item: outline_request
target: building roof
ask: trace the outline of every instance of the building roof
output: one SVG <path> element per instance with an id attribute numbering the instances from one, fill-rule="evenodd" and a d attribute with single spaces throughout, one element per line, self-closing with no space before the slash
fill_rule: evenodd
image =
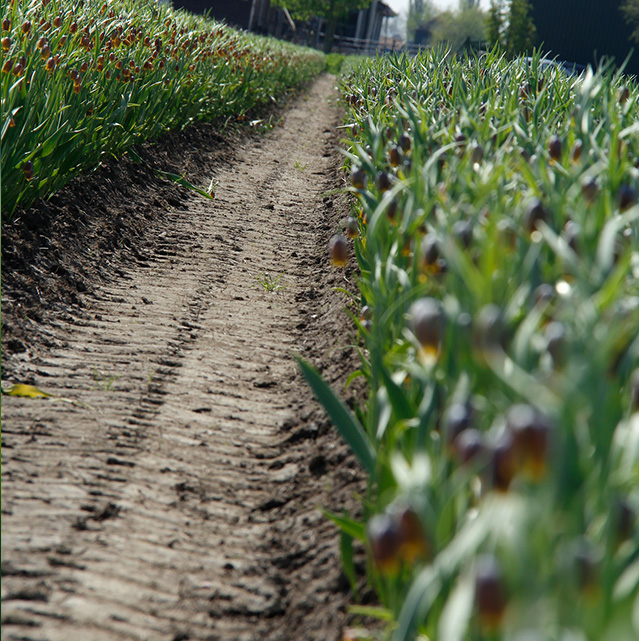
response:
<path id="1" fill-rule="evenodd" d="M 378 10 L 383 17 L 395 17 L 400 15 L 394 11 L 391 7 L 387 5 L 383 2 L 378 2 Z"/>

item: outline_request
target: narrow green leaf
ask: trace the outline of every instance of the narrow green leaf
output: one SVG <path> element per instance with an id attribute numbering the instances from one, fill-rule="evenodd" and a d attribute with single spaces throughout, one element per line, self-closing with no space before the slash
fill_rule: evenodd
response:
<path id="1" fill-rule="evenodd" d="M 439 622 L 438 631 L 438 635 L 440 639 L 448 641 L 463 641 L 472 612 L 474 599 L 474 586 L 471 574 L 467 572 L 461 576 L 446 603 L 442 612 Z"/>
<path id="2" fill-rule="evenodd" d="M 344 573 L 348 579 L 355 599 L 359 598 L 358 597 L 357 577 L 354 563 L 353 538 L 342 530 L 340 537 L 340 548 L 342 564 Z"/>
<path id="3" fill-rule="evenodd" d="M 438 398 L 439 395 L 437 385 L 434 383 L 425 390 L 418 412 L 419 420 L 417 431 L 417 444 L 419 449 L 423 449 L 425 445 L 428 433 L 428 429 L 432 415 L 437 406 Z"/>
<path id="4" fill-rule="evenodd" d="M 182 176 L 168 172 L 161 171 L 159 170 L 155 170 L 156 174 L 161 176 L 172 180 L 176 183 L 191 190 L 208 199 L 214 199 L 213 195 L 205 190 L 195 186 L 186 180 L 185 176 Z"/>
<path id="5" fill-rule="evenodd" d="M 611 272 L 607 279 L 594 298 L 594 303 L 600 313 L 605 311 L 623 292 L 622 284 L 630 272 L 630 267 L 632 255 L 628 252 L 618 263 L 616 267 Z"/>
<path id="6" fill-rule="evenodd" d="M 364 372 L 360 369 L 357 369 L 348 376 L 345 386 L 346 390 L 356 379 L 361 377 L 364 376 Z"/>
<path id="7" fill-rule="evenodd" d="M 618 233 L 626 226 L 639 219 L 639 206 L 636 205 L 622 215 L 618 215 L 607 221 L 600 235 L 596 253 L 597 262 L 601 270 L 606 273 L 611 269 L 614 263 L 615 245 L 615 241 Z"/>
<path id="8" fill-rule="evenodd" d="M 614 591 L 613 596 L 615 600 L 621 600 L 627 598 L 639 585 L 639 559 L 628 565 L 628 566 L 618 579 L 614 587 Z"/>
<path id="9" fill-rule="evenodd" d="M 344 532 L 353 538 L 365 542 L 366 540 L 365 524 L 354 519 L 345 514 L 344 515 L 340 515 L 324 509 L 323 508 L 322 512 L 326 518 L 332 521 Z"/>
<path id="10" fill-rule="evenodd" d="M 363 428 L 344 404 L 337 396 L 314 368 L 300 358 L 295 358 L 304 376 L 340 434 L 349 445 L 358 459 L 369 475 L 374 476 L 376 461 L 376 454 Z"/>
<path id="11" fill-rule="evenodd" d="M 348 612 L 355 615 L 367 617 L 388 622 L 392 622 L 394 619 L 392 612 L 385 608 L 370 606 L 353 605 L 348 608 Z"/>
<path id="12" fill-rule="evenodd" d="M 399 420 L 409 420 L 415 417 L 416 412 L 415 408 L 402 388 L 394 382 L 386 367 L 382 363 L 379 370 L 380 371 L 386 392 L 394 413 Z"/>
<path id="13" fill-rule="evenodd" d="M 381 441 L 383 438 L 392 416 L 392 407 L 389 401 L 387 391 L 381 385 L 377 391 L 376 398 L 377 418 L 375 435 L 377 442 Z"/>
<path id="14" fill-rule="evenodd" d="M 398 625 L 393 635 L 393 641 L 413 641 L 415 631 L 423 612 L 429 609 L 439 593 L 441 582 L 440 576 L 435 567 L 429 566 L 422 570 L 413 583 L 404 601 L 398 620 Z"/>

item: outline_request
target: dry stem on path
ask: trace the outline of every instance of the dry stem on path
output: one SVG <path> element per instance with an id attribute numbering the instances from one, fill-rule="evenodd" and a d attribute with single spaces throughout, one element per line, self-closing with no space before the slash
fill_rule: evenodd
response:
<path id="1" fill-rule="evenodd" d="M 322 196 L 337 186 L 335 129 L 339 119 L 332 77 L 323 77 L 285 113 L 285 125 L 245 144 L 232 164 L 207 166 L 219 183 L 214 202 L 192 195 L 163 216 L 161 228 L 149 214 L 149 234 L 162 230 L 145 257 L 133 247 L 134 260 L 108 265 L 117 278 L 91 284 L 80 309 L 71 308 L 62 321 L 39 319 L 51 349 L 22 349 L 23 335 L 3 358 L 3 382 L 32 381 L 49 392 L 90 404 L 95 410 L 50 400 L 2 398 L 2 638 L 60 641 L 222 639 L 338 639 L 346 618 L 347 588 L 339 566 L 338 535 L 316 507 L 341 510 L 361 487 L 359 470 L 329 428 L 291 360 L 295 351 L 324 366 L 330 379 L 343 376 L 350 353 L 345 299 L 331 289 L 347 277 L 328 270 L 325 247 L 344 212 L 339 198 Z M 9 329 L 21 299 L 8 283 L 3 285 L 3 321 Z M 183 154 L 210 154 L 212 149 L 183 149 Z"/>

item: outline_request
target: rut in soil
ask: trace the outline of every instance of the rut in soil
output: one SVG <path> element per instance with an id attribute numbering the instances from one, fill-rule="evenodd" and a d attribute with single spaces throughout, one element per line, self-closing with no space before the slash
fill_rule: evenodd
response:
<path id="1" fill-rule="evenodd" d="M 291 354 L 298 353 L 325 365 L 350 357 L 343 298 L 331 290 L 348 276 L 328 272 L 325 248 L 343 213 L 341 199 L 325 195 L 337 186 L 335 129 L 339 119 L 332 78 L 324 76 L 286 112 L 284 126 L 245 146 L 232 166 L 214 166 L 214 179 L 219 182 L 213 202 L 193 196 L 167 215 L 153 256 L 121 267 L 118 281 L 100 285 L 82 316 L 46 329 L 69 344 L 19 364 L 19 371 L 51 393 L 81 401 L 96 410 L 60 402 L 5 397 L 2 408 L 2 639 L 47 639 L 53 641 L 132 639 L 338 639 L 349 592 L 340 571 L 337 534 L 318 511 L 318 505 L 341 511 L 361 482 L 359 470 L 329 429 L 297 371 Z M 3 366 L 3 377 L 11 375 L 11 360 Z M 342 372 L 327 367 L 329 378 Z"/>

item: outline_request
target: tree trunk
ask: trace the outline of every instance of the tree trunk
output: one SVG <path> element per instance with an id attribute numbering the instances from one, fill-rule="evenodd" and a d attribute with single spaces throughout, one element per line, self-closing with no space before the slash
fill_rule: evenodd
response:
<path id="1" fill-rule="evenodd" d="M 324 45 L 324 53 L 327 54 L 332 51 L 333 42 L 337 26 L 337 18 L 333 16 L 327 20 L 327 25 L 325 34 Z"/>

